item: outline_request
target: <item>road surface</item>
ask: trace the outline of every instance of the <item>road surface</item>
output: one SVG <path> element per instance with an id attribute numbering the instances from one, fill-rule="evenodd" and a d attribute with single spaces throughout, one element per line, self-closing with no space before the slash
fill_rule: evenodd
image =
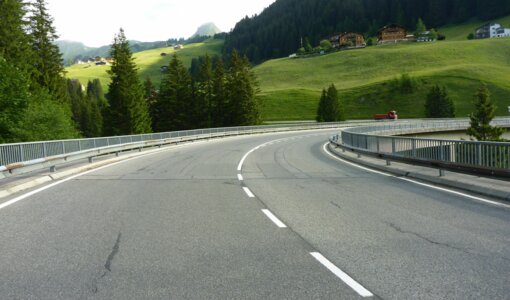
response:
<path id="1" fill-rule="evenodd" d="M 510 299 L 510 210 L 358 168 L 333 158 L 325 152 L 324 144 L 333 130 L 246 136 L 183 145 L 97 170 L 41 190 L 26 198 L 20 198 L 21 194 L 2 201 L 21 200 L 0 208 L 0 299 L 360 299 L 364 297 L 371 299 Z"/>

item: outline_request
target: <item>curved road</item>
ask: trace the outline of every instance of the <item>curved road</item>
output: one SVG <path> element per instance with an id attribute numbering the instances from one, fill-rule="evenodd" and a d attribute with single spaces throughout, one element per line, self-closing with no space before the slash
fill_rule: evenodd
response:
<path id="1" fill-rule="evenodd" d="M 238 137 L 183 145 L 90 172 L 41 191 L 0 209 L 0 299 L 359 299 L 366 296 L 372 299 L 510 299 L 510 209 L 486 204 L 461 196 L 410 183 L 394 177 L 375 173 L 341 162 L 325 153 L 324 145 L 333 130 Z"/>

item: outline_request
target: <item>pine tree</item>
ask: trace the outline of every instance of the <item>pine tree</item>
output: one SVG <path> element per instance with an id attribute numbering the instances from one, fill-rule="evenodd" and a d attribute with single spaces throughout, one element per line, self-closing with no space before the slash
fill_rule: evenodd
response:
<path id="1" fill-rule="evenodd" d="M 25 30 L 27 23 L 24 19 L 26 4 L 18 0 L 2 0 L 0 3 L 0 55 L 10 64 L 16 67 L 29 77 L 34 68 L 30 62 L 33 56 L 31 50 L 30 40 Z"/>
<path id="2" fill-rule="evenodd" d="M 426 32 L 427 29 L 426 26 L 421 18 L 418 18 L 418 22 L 417 20 L 415 35 L 417 36 L 425 32 Z"/>
<path id="3" fill-rule="evenodd" d="M 86 97 L 89 103 L 90 107 L 90 125 L 88 129 L 90 137 L 98 137 L 102 136 L 104 125 L 104 114 L 108 104 L 106 99 L 99 79 L 95 79 L 92 81 L 88 81 L 87 86 L 86 93 Z"/>
<path id="4" fill-rule="evenodd" d="M 326 103 L 327 93 L 325 89 L 323 89 L 321 95 L 317 111 L 316 121 L 319 122 L 325 122 L 325 118 L 326 114 L 325 110 L 326 108 Z"/>
<path id="5" fill-rule="evenodd" d="M 21 121 L 28 106 L 28 102 L 29 92 L 27 86 L 28 86 L 28 82 L 22 75 L 17 68 L 10 64 L 0 56 L 0 143 L 11 142 L 18 141 L 17 128 L 20 128 Z"/>
<path id="6" fill-rule="evenodd" d="M 344 113 L 339 101 L 338 92 L 334 84 L 331 84 L 327 91 L 325 103 L 324 116 L 324 122 L 335 122 L 345 120 Z"/>
<path id="7" fill-rule="evenodd" d="M 169 64 L 168 71 L 162 79 L 161 83 L 160 90 L 154 111 L 155 117 L 154 124 L 156 131 L 168 131 L 189 129 L 193 127 L 190 116 L 193 112 L 192 110 L 193 106 L 192 83 L 190 75 L 182 63 L 178 58 L 176 54 L 174 54 Z"/>
<path id="8" fill-rule="evenodd" d="M 147 133 L 151 132 L 151 122 L 146 101 L 145 102 L 143 88 L 139 80 L 136 66 L 123 29 L 120 29 L 120 33 L 115 36 L 110 53 L 113 60 L 111 68 L 108 72 L 111 80 L 108 96 L 109 105 L 106 115 L 106 133 L 110 135 L 121 135 Z"/>
<path id="9" fill-rule="evenodd" d="M 455 117 L 455 109 L 453 101 L 451 100 L 445 87 L 441 88 L 437 85 L 434 85 L 431 89 L 427 95 L 425 106 L 425 116 L 428 118 L 451 118 Z"/>
<path id="10" fill-rule="evenodd" d="M 212 118 L 213 110 L 212 106 L 213 88 L 213 75 L 212 62 L 210 57 L 206 54 L 203 61 L 201 67 L 200 65 L 199 72 L 197 77 L 196 112 L 196 120 L 199 127 L 212 127 Z"/>
<path id="11" fill-rule="evenodd" d="M 84 108 L 85 104 L 85 97 L 83 93 L 81 84 L 78 80 L 74 80 L 68 79 L 67 82 L 67 89 L 69 100 L 70 98 L 72 116 L 73 120 L 77 126 L 77 128 L 83 133 L 87 132 L 88 119 L 87 110 L 88 109 Z"/>
<path id="12" fill-rule="evenodd" d="M 47 10 L 45 0 L 36 0 L 30 5 L 29 28 L 29 33 L 33 56 L 31 59 L 35 70 L 32 76 L 32 81 L 36 86 L 47 90 L 54 100 L 61 104 L 68 104 L 66 89 L 66 84 L 64 76 L 64 71 L 62 55 L 57 45 L 54 43 L 58 37 L 53 26 L 53 20 Z"/>
<path id="13" fill-rule="evenodd" d="M 87 96 L 91 99 L 95 99 L 97 102 L 100 110 L 104 109 L 108 106 L 108 102 L 104 94 L 103 88 L 102 87 L 101 82 L 99 79 L 95 79 L 91 81 L 88 81 L 87 86 Z"/>
<path id="14" fill-rule="evenodd" d="M 228 71 L 226 89 L 228 94 L 229 112 L 231 122 L 227 125 L 236 126 L 245 126 L 260 124 L 260 117 L 259 106 L 255 96 L 258 91 L 258 87 L 255 75 L 250 69 L 250 66 L 247 57 L 242 58 L 236 50 L 234 50 L 231 55 L 229 73 Z"/>
<path id="15" fill-rule="evenodd" d="M 149 110 L 149 114 L 151 118 L 151 119 L 154 123 L 155 117 L 156 119 L 155 111 L 155 107 L 158 97 L 158 92 L 152 81 L 149 76 L 147 77 L 143 84 L 144 88 L 144 96 L 148 106 Z M 156 128 L 153 122 L 153 128 Z"/>
<path id="16" fill-rule="evenodd" d="M 223 60 L 219 60 L 216 65 L 214 72 L 211 103 L 212 119 L 213 127 L 222 127 L 227 126 L 228 122 L 227 123 L 228 118 L 227 114 L 228 108 L 229 103 L 228 102 L 226 90 L 226 78 L 224 65 Z"/>
<path id="17" fill-rule="evenodd" d="M 470 114 L 470 126 L 467 130 L 467 134 L 475 138 L 479 141 L 501 141 L 501 135 L 505 132 L 504 128 L 495 127 L 490 125 L 490 123 L 494 117 L 496 108 L 490 97 L 490 93 L 486 85 L 482 84 L 476 93 L 477 102 L 475 103 L 476 111 Z"/>

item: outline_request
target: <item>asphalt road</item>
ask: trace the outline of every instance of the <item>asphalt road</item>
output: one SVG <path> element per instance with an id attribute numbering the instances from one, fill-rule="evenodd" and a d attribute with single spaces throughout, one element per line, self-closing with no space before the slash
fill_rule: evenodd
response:
<path id="1" fill-rule="evenodd" d="M 496 207 L 354 167 L 334 159 L 324 153 L 323 147 L 331 131 L 307 132 L 248 136 L 184 145 L 94 171 L 44 190 L 0 210 L 0 299 L 360 299 L 362 295 L 385 299 L 510 299 L 510 209 Z"/>

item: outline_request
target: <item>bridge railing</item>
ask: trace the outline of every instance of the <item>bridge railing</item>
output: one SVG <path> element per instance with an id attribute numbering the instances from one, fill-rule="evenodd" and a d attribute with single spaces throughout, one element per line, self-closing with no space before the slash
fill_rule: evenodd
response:
<path id="1" fill-rule="evenodd" d="M 120 136 L 80 139 L 61 140 L 7 144 L 0 144 L 0 178 L 31 172 L 49 167 L 53 170 L 55 166 L 75 160 L 89 158 L 89 162 L 93 157 L 125 151 L 188 141 L 228 136 L 260 133 L 315 129 L 337 128 L 347 126 L 354 126 L 367 123 L 367 121 L 348 121 L 350 122 L 327 123 L 312 123 L 284 124 L 257 126 L 233 127 L 189 130 L 158 133 Z"/>
<path id="2" fill-rule="evenodd" d="M 341 134 L 331 137 L 331 142 L 337 145 L 348 148 L 353 151 L 391 160 L 400 161 L 452 170 L 489 175 L 510 176 L 510 142 L 488 142 L 408 137 L 394 136 L 400 134 L 408 134 L 424 132 L 465 130 L 469 125 L 469 120 L 463 120 L 452 120 L 422 121 L 402 123 L 385 123 L 385 124 L 344 129 Z M 493 121 L 492 125 L 503 127 L 510 127 L 510 118 L 498 118 Z"/>

